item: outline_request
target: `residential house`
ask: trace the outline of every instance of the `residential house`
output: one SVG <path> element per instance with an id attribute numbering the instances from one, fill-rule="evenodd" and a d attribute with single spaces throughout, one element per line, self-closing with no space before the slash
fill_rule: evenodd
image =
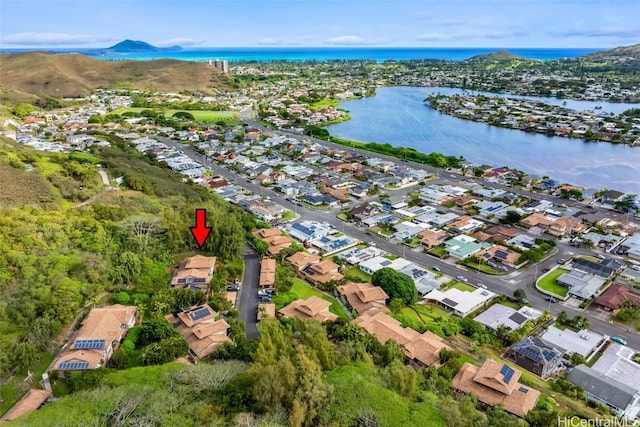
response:
<path id="1" fill-rule="evenodd" d="M 526 337 L 511 347 L 505 354 L 505 358 L 514 362 L 518 365 L 543 378 L 552 375 L 562 369 L 561 361 L 563 354 L 561 351 L 548 344 L 538 337 Z"/>
<path id="2" fill-rule="evenodd" d="M 511 267 L 516 268 L 518 264 L 521 254 L 506 247 L 499 245 L 494 245 L 477 253 L 475 256 L 485 261 L 493 261 L 498 262 Z"/>
<path id="3" fill-rule="evenodd" d="M 517 310 L 513 308 L 498 303 L 493 305 L 483 312 L 474 318 L 475 321 L 482 324 L 489 329 L 494 330 L 501 326 L 509 328 L 512 330 L 517 330 L 530 320 L 536 320 L 542 316 L 541 312 L 528 306 L 524 306 Z"/>
<path id="4" fill-rule="evenodd" d="M 351 211 L 352 216 L 359 221 L 363 221 L 363 220 L 378 214 L 381 212 L 378 207 L 372 204 L 363 204 L 353 208 Z"/>
<path id="5" fill-rule="evenodd" d="M 328 256 L 333 254 L 355 246 L 358 244 L 358 241 L 350 237 L 344 235 L 337 237 L 328 235 L 320 238 L 311 242 L 311 245 L 319 249 L 324 256 Z"/>
<path id="6" fill-rule="evenodd" d="M 476 204 L 475 207 L 478 211 L 479 215 L 485 218 L 493 217 L 497 218 L 501 218 L 505 216 L 509 206 L 503 202 L 499 201 L 498 202 L 486 201 L 481 202 Z"/>
<path id="7" fill-rule="evenodd" d="M 353 322 L 361 327 L 367 332 L 375 337 L 380 343 L 384 344 L 388 341 L 392 340 L 402 347 L 406 357 L 410 363 L 416 366 L 440 366 L 440 361 L 439 354 L 442 349 L 450 349 L 447 345 L 443 343 L 441 338 L 429 331 L 421 334 L 410 328 L 405 328 L 401 326 L 400 322 L 383 312 L 378 312 L 374 314 L 365 314 L 358 317 Z"/>
<path id="8" fill-rule="evenodd" d="M 444 291 L 436 289 L 428 293 L 424 298 L 434 302 L 452 312 L 457 316 L 464 317 L 487 304 L 492 299 L 496 296 L 496 294 L 483 288 L 478 288 L 473 291 L 463 291 L 456 288 L 451 288 Z"/>
<path id="9" fill-rule="evenodd" d="M 477 220 L 470 216 L 465 215 L 458 218 L 447 226 L 449 229 L 457 233 L 471 233 L 478 229 L 484 227 L 484 222 Z"/>
<path id="10" fill-rule="evenodd" d="M 622 382 L 609 377 L 585 365 L 580 365 L 573 368 L 566 379 L 573 384 L 583 389 L 588 399 L 604 405 L 610 408 L 619 417 L 631 420 L 636 419 L 640 413 L 640 393 L 635 389 Z"/>
<path id="11" fill-rule="evenodd" d="M 188 343 L 190 352 L 192 356 L 202 359 L 212 354 L 215 350 L 226 342 L 231 342 L 228 335 L 229 324 L 223 319 L 216 320 L 218 314 L 211 308 L 207 305 L 199 305 L 190 308 L 181 312 L 167 315 L 165 319 L 174 326 L 174 327 Z"/>
<path id="12" fill-rule="evenodd" d="M 334 231 L 332 229 L 317 222 L 311 221 L 304 221 L 302 222 L 294 222 L 288 229 L 289 235 L 301 242 L 309 242 L 330 234 Z"/>
<path id="13" fill-rule="evenodd" d="M 411 262 L 403 258 L 397 258 L 392 260 L 387 258 L 383 256 L 377 256 L 363 262 L 359 264 L 359 269 L 369 274 L 373 275 L 377 271 L 383 268 L 390 268 L 394 270 L 398 271 L 408 265 Z"/>
<path id="14" fill-rule="evenodd" d="M 520 223 L 523 227 L 530 229 L 535 227 L 539 227 L 545 229 L 549 228 L 553 224 L 553 220 L 548 218 L 542 214 L 536 212 L 521 220 Z"/>
<path id="15" fill-rule="evenodd" d="M 440 283 L 432 273 L 426 269 L 414 263 L 410 263 L 397 271 L 411 278 L 415 285 L 419 295 L 423 296 L 431 291 L 440 287 Z"/>
<path id="16" fill-rule="evenodd" d="M 443 245 L 445 241 L 449 236 L 445 231 L 435 229 L 433 230 L 427 230 L 421 231 L 418 235 L 421 239 L 421 244 L 427 248 L 434 248 Z"/>
<path id="17" fill-rule="evenodd" d="M 593 274 L 575 269 L 567 273 L 563 274 L 556 279 L 557 283 L 568 288 L 568 294 L 581 299 L 589 299 L 596 295 L 601 287 L 605 284 L 606 280 Z"/>
<path id="18" fill-rule="evenodd" d="M 475 395 L 480 402 L 493 406 L 500 406 L 506 411 L 523 418 L 528 412 L 534 408 L 540 395 L 539 391 L 526 386 L 518 381 L 522 372 L 503 363 L 488 358 L 480 368 L 469 363 L 465 363 L 452 381 L 453 388 L 462 392 Z"/>
<path id="19" fill-rule="evenodd" d="M 333 281 L 339 282 L 345 277 L 339 273 L 339 265 L 330 260 L 326 260 L 314 263 L 310 263 L 307 267 L 303 269 L 303 273 L 310 279 L 316 282 L 323 283 L 327 283 Z"/>
<path id="20" fill-rule="evenodd" d="M 265 242 L 268 246 L 268 250 L 269 254 L 274 255 L 278 254 L 281 250 L 290 247 L 293 242 L 291 238 L 282 235 L 280 229 L 274 228 L 272 229 L 261 229 L 257 230 L 252 233 L 255 237 Z"/>
<path id="21" fill-rule="evenodd" d="M 448 254 L 459 259 L 463 259 L 473 255 L 482 250 L 490 247 L 491 245 L 483 242 L 479 243 L 472 237 L 465 235 L 459 235 L 450 239 L 445 242 L 445 249 Z"/>
<path id="22" fill-rule="evenodd" d="M 601 307 L 608 311 L 613 311 L 619 309 L 623 303 L 627 303 L 634 307 L 640 307 L 640 294 L 635 292 L 633 288 L 620 283 L 614 283 L 604 291 L 601 295 L 596 298 L 594 302 Z"/>
<path id="23" fill-rule="evenodd" d="M 267 258 L 263 258 L 261 262 L 261 266 L 259 280 L 259 286 L 263 288 L 273 288 L 275 283 L 276 269 L 276 263 L 275 259 Z"/>
<path id="24" fill-rule="evenodd" d="M 585 329 L 575 332 L 569 328 L 563 329 L 559 329 L 554 326 L 549 326 L 548 329 L 539 337 L 544 341 L 569 356 L 576 352 L 587 359 L 604 341 L 604 337 L 587 329 Z"/>
<path id="25" fill-rule="evenodd" d="M 335 320 L 338 316 L 330 312 L 329 309 L 331 303 L 317 296 L 313 296 L 305 300 L 299 298 L 281 309 L 277 312 L 283 317 L 295 317 L 304 320 L 309 319 L 317 320 L 321 322 L 329 320 Z"/>
<path id="26" fill-rule="evenodd" d="M 600 201 L 603 208 L 611 209 L 615 207 L 615 203 L 623 198 L 624 195 L 625 194 L 615 190 L 609 190 L 604 193 L 600 195 Z"/>
<path id="27" fill-rule="evenodd" d="M 547 229 L 547 233 L 558 237 L 562 237 L 573 233 L 575 234 L 584 232 L 587 228 L 581 222 L 567 217 L 563 217 L 554 221 Z"/>
<path id="28" fill-rule="evenodd" d="M 55 361 L 52 369 L 58 371 L 90 370 L 106 366 L 109 360 L 122 341 L 129 328 L 134 326 L 136 319 L 137 308 L 133 306 L 126 306 L 117 304 L 100 308 L 93 308 L 82 322 L 82 325 Z"/>
<path id="29" fill-rule="evenodd" d="M 216 258 L 197 255 L 195 256 L 187 258 L 181 263 L 170 283 L 170 287 L 178 289 L 190 289 L 195 291 L 199 290 L 205 293 L 209 292 L 209 285 L 214 273 L 215 269 Z"/>
<path id="30" fill-rule="evenodd" d="M 607 377 L 623 383 L 637 391 L 640 391 L 640 365 L 632 359 L 636 354 L 635 349 L 613 342 L 609 342 L 609 344 L 597 360 L 592 367 L 594 370 L 603 374 Z"/>
<path id="31" fill-rule="evenodd" d="M 294 254 L 287 258 L 287 261 L 299 272 L 303 271 L 307 267 L 312 264 L 317 263 L 321 260 L 320 256 L 301 251 Z"/>
<path id="32" fill-rule="evenodd" d="M 373 285 L 369 283 L 346 283 L 348 284 L 338 286 L 336 289 L 337 294 L 354 310 L 360 315 L 367 313 L 371 315 L 381 311 L 387 312 L 386 302 L 389 297 L 382 288 Z"/>

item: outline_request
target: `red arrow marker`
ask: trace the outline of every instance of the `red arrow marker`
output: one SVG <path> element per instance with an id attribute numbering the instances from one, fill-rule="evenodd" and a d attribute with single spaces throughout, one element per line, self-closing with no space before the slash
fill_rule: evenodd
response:
<path id="1" fill-rule="evenodd" d="M 190 227 L 190 230 L 196 241 L 201 250 L 203 246 L 213 227 L 206 227 L 206 209 L 196 209 L 196 218 L 195 227 Z"/>

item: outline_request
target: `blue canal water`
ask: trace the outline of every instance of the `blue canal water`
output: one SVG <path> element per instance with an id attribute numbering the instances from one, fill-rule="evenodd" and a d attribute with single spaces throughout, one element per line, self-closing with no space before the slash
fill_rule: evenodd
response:
<path id="1" fill-rule="evenodd" d="M 424 153 L 439 152 L 450 155 L 461 155 L 471 163 L 514 167 L 526 172 L 542 176 L 546 175 L 559 180 L 590 188 L 607 188 L 627 192 L 640 193 L 640 147 L 632 147 L 601 142 L 588 142 L 578 139 L 554 137 L 501 128 L 445 115 L 431 108 L 422 101 L 429 95 L 435 93 L 449 94 L 462 93 L 460 89 L 444 88 L 387 87 L 378 89 L 376 96 L 343 102 L 338 107 L 350 111 L 351 120 L 327 127 L 332 136 L 365 142 L 377 142 L 414 148 Z M 617 113 L 634 106 L 629 104 L 621 104 L 567 100 L 567 107 L 577 110 L 590 110 L 599 105 L 602 111 Z M 533 98 L 558 105 L 564 101 L 553 98 Z"/>

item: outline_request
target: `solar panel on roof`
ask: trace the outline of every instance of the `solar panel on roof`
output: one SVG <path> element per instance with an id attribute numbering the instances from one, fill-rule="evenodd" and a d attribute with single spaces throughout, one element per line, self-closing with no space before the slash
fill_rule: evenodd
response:
<path id="1" fill-rule="evenodd" d="M 90 363 L 86 362 L 64 362 L 59 364 L 59 369 L 68 370 L 84 369 L 88 369 Z"/>
<path id="2" fill-rule="evenodd" d="M 210 311 L 206 308 L 201 308 L 190 314 L 191 319 L 195 321 L 205 317 L 210 314 Z"/>
<path id="3" fill-rule="evenodd" d="M 512 368 L 505 364 L 500 370 L 500 372 L 503 376 L 504 382 L 508 384 L 512 378 L 515 372 Z"/>
<path id="4" fill-rule="evenodd" d="M 500 250 L 496 250 L 496 252 L 495 253 L 498 258 L 505 259 L 508 257 L 508 253 L 504 251 Z"/>
<path id="5" fill-rule="evenodd" d="M 529 390 L 525 387 L 520 387 L 519 390 L 519 392 L 526 393 L 528 393 Z"/>
<path id="6" fill-rule="evenodd" d="M 100 349 L 104 347 L 105 341 L 106 340 L 76 340 L 74 344 L 74 349 Z"/>
<path id="7" fill-rule="evenodd" d="M 382 261 L 381 264 L 382 266 L 386 266 L 391 264 L 391 261 L 389 260 L 384 260 L 386 261 Z"/>

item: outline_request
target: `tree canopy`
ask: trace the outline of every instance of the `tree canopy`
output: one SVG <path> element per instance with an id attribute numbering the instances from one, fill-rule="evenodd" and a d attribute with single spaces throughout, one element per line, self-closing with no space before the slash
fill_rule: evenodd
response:
<path id="1" fill-rule="evenodd" d="M 374 273 L 372 277 L 372 284 L 379 286 L 385 291 L 390 298 L 398 298 L 404 301 L 404 303 L 408 305 L 416 302 L 418 298 L 417 290 L 413 281 L 409 276 L 398 272 L 390 268 L 383 268 Z"/>

